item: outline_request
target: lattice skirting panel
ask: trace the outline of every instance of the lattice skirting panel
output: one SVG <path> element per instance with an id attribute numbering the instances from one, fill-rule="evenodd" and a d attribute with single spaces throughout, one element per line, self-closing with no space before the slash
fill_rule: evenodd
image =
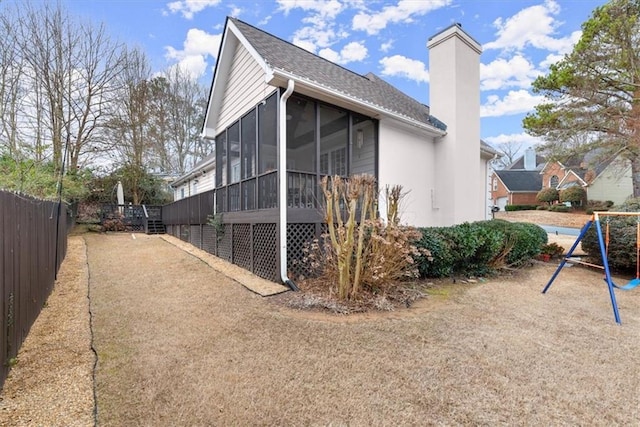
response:
<path id="1" fill-rule="evenodd" d="M 218 252 L 217 256 L 227 261 L 232 262 L 233 246 L 233 224 L 224 224 L 224 231 L 222 235 L 218 239 Z"/>
<path id="2" fill-rule="evenodd" d="M 215 229 L 215 227 L 208 225 L 202 225 L 202 249 L 211 254 L 217 256 L 217 239 Z"/>
<path id="3" fill-rule="evenodd" d="M 251 224 L 233 224 L 233 263 L 250 271 L 252 271 L 251 237 Z"/>
<path id="4" fill-rule="evenodd" d="M 277 224 L 253 224 L 253 259 L 254 269 L 253 273 L 263 278 L 274 281 L 279 281 L 279 254 L 278 245 Z"/>
<path id="5" fill-rule="evenodd" d="M 243 224 L 224 224 L 222 232 L 217 235 L 216 228 L 210 225 L 169 225 L 167 232 L 189 243 L 223 259 L 246 269 L 263 278 L 277 282 L 280 280 L 279 261 L 278 225 L 274 223 Z M 321 225 L 313 223 L 287 224 L 287 259 L 288 273 L 293 280 L 297 280 L 302 276 L 308 277 L 309 273 L 305 265 L 302 261 L 304 254 L 303 249 L 317 237 L 317 233 L 322 230 Z"/>
<path id="6" fill-rule="evenodd" d="M 189 237 L 190 231 L 190 226 L 188 225 L 181 225 L 180 228 L 180 234 L 179 238 L 183 241 L 188 242 L 190 241 Z"/>
<path id="7" fill-rule="evenodd" d="M 191 225 L 190 230 L 190 243 L 194 246 L 200 249 L 202 248 L 202 226 L 200 225 Z"/>
<path id="8" fill-rule="evenodd" d="M 287 266 L 289 274 L 291 274 L 294 281 L 302 277 L 309 277 L 310 272 L 303 261 L 304 256 L 303 249 L 309 245 L 316 237 L 316 223 L 298 223 L 294 224 L 288 224 L 287 229 Z"/>

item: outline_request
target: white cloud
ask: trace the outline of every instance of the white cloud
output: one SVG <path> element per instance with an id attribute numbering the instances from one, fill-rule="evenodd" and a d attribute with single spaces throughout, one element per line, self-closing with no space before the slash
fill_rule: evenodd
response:
<path id="1" fill-rule="evenodd" d="M 509 91 L 505 97 L 501 98 L 496 95 L 491 95 L 487 97 L 487 102 L 481 106 L 480 117 L 495 117 L 525 113 L 533 110 L 535 106 L 543 102 L 545 98 L 542 96 L 534 95 L 523 89 L 516 91 Z"/>
<path id="2" fill-rule="evenodd" d="M 350 62 L 361 61 L 367 57 L 368 51 L 365 45 L 360 42 L 350 42 L 342 48 L 341 52 L 337 52 L 332 49 L 328 48 L 321 49 L 318 55 L 333 62 L 341 64 L 346 64 Z"/>
<path id="3" fill-rule="evenodd" d="M 540 63 L 540 67 L 547 69 L 553 64 L 563 59 L 565 55 L 555 54 L 550 54 Z"/>
<path id="4" fill-rule="evenodd" d="M 380 49 L 381 51 L 386 53 L 387 52 L 393 47 L 394 41 L 395 40 L 388 40 L 388 41 L 382 44 L 381 43 Z"/>
<path id="5" fill-rule="evenodd" d="M 336 0 L 278 0 L 276 1 L 279 6 L 279 10 L 283 10 L 286 15 L 293 9 L 299 8 L 305 11 L 310 11 L 315 13 L 318 15 L 326 17 L 334 17 L 342 11 L 344 7 L 340 1 Z"/>
<path id="6" fill-rule="evenodd" d="M 355 15 L 352 21 L 352 28 L 355 30 L 361 30 L 365 31 L 370 35 L 376 34 L 386 27 L 389 23 L 408 22 L 412 22 L 414 16 L 422 16 L 432 11 L 450 4 L 452 0 L 432 0 L 428 1 L 400 0 L 396 6 L 385 6 L 380 12 L 372 14 L 362 11 Z"/>
<path id="7" fill-rule="evenodd" d="M 541 72 L 535 69 L 534 65 L 521 55 L 516 55 L 508 60 L 501 58 L 495 60 L 488 64 L 480 64 L 480 68 L 481 90 L 488 90 L 505 89 L 511 87 L 522 88 L 526 88 L 530 87 L 531 83 Z"/>
<path id="8" fill-rule="evenodd" d="M 543 141 L 541 138 L 535 137 L 525 133 L 521 133 L 517 134 L 501 134 L 496 136 L 492 136 L 483 138 L 484 141 L 490 144 L 494 147 L 499 149 L 501 144 L 512 143 L 521 143 L 528 146 L 543 143 Z"/>
<path id="9" fill-rule="evenodd" d="M 400 55 L 395 55 L 390 57 L 384 57 L 379 61 L 383 68 L 382 69 L 381 74 L 387 76 L 400 76 L 418 82 L 429 82 L 429 74 L 424 63 L 418 60 L 411 59 Z"/>
<path id="10" fill-rule="evenodd" d="M 342 39 L 346 38 L 349 35 L 344 31 L 340 30 L 336 24 L 336 17 L 345 9 L 345 5 L 337 0 L 277 0 L 280 10 L 287 14 L 295 9 L 300 9 L 309 14 L 301 20 L 305 25 L 297 30 L 293 36 L 293 43 L 298 46 L 314 53 L 319 49 L 329 48 L 332 45 Z"/>
<path id="11" fill-rule="evenodd" d="M 230 9 L 229 15 L 235 18 L 238 18 L 244 11 L 245 10 L 241 8 L 236 6 L 231 6 L 231 11 Z"/>
<path id="12" fill-rule="evenodd" d="M 188 30 L 186 38 L 183 44 L 183 49 L 179 50 L 170 46 L 165 47 L 166 52 L 164 56 L 168 59 L 177 61 L 182 69 L 189 72 L 190 75 L 198 77 L 205 72 L 207 64 L 207 57 L 216 58 L 222 38 L 222 34 L 213 35 L 199 29 L 193 28 Z"/>
<path id="13" fill-rule="evenodd" d="M 189 20 L 193 18 L 195 14 L 203 10 L 208 7 L 212 7 L 218 5 L 222 0 L 178 0 L 168 3 L 167 6 L 171 13 L 181 13 L 183 17 Z"/>
<path id="14" fill-rule="evenodd" d="M 580 36 L 580 32 L 574 32 L 569 36 L 555 39 L 553 35 L 562 23 L 554 18 L 560 11 L 560 5 L 554 0 L 547 0 L 543 3 L 523 9 L 516 14 L 506 19 L 499 18 L 494 21 L 494 26 L 497 30 L 497 39 L 484 45 L 483 49 L 510 49 L 521 50 L 528 46 L 555 52 L 564 53 L 569 52 Z"/>

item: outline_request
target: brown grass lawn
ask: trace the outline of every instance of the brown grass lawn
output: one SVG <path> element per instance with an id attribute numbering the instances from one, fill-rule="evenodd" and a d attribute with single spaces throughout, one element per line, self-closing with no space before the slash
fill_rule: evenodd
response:
<path id="1" fill-rule="evenodd" d="M 316 425 L 639 425 L 640 414 L 640 291 L 617 292 L 623 325 L 614 323 L 608 292 L 599 273 L 576 267 L 564 269 L 546 296 L 540 292 L 556 265 L 541 263 L 483 283 L 469 284 L 437 282 L 427 297 L 409 308 L 390 312 L 344 316 L 286 308 L 281 302 L 287 295 L 262 298 L 168 242 L 154 236 L 86 235 L 95 341 L 99 359 L 96 375 L 99 426 Z M 0 410 L 0 425 L 10 417 Z"/>
<path id="2" fill-rule="evenodd" d="M 414 308 L 392 313 L 345 317 L 286 309 L 273 298 L 261 298 L 161 239 L 144 236 L 88 236 L 89 257 L 98 355 L 97 390 L 100 425 L 411 425 L 519 423 L 528 424 L 584 424 L 589 425 L 638 424 L 640 403 L 640 292 L 619 294 L 623 326 L 614 323 L 606 289 L 599 275 L 576 267 L 565 271 L 547 296 L 539 292 L 553 271 L 552 265 L 538 265 L 515 275 L 475 285 L 444 284 Z"/>

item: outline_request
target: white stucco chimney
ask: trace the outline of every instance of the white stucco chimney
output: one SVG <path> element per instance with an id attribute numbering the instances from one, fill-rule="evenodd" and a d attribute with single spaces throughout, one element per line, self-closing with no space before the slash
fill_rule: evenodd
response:
<path id="1" fill-rule="evenodd" d="M 481 172 L 480 147 L 480 79 L 479 72 L 481 45 L 465 32 L 460 24 L 454 24 L 430 38 L 427 44 L 429 50 L 430 100 L 430 114 L 447 125 L 447 135 L 435 143 L 436 167 L 436 185 L 435 192 L 439 201 L 437 208 L 439 212 L 433 212 L 442 226 L 484 219 L 486 191 L 484 180 L 479 179 Z"/>
<path id="2" fill-rule="evenodd" d="M 536 153 L 534 147 L 530 147 L 525 150 L 524 157 L 524 169 L 527 170 L 535 170 L 537 165 L 536 164 Z"/>

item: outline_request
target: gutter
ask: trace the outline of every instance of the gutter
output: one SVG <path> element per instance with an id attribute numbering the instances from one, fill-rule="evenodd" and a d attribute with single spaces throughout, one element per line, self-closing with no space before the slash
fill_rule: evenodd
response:
<path id="1" fill-rule="evenodd" d="M 287 179 L 287 161 L 286 163 L 287 154 L 286 147 L 287 111 L 286 107 L 288 99 L 293 92 L 295 84 L 293 80 L 289 78 L 286 91 L 280 96 L 278 144 L 279 146 L 279 166 L 278 170 L 279 192 L 279 217 L 280 223 L 279 230 L 280 252 L 280 274 L 282 282 L 294 291 L 300 290 L 296 285 L 287 275 Z"/>

